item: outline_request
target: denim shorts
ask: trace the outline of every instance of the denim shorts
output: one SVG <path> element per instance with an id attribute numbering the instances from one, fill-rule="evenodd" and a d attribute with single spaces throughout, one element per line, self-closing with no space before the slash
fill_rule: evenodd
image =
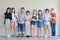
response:
<path id="1" fill-rule="evenodd" d="M 10 23 L 10 19 L 5 19 L 4 22 L 5 25 L 9 25 Z"/>

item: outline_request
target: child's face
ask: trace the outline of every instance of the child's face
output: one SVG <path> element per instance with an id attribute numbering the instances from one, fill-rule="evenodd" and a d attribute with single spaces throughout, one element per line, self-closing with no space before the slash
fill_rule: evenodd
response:
<path id="1" fill-rule="evenodd" d="M 15 12 L 15 9 L 13 9 L 12 12 Z"/>
<path id="2" fill-rule="evenodd" d="M 24 12 L 25 10 L 26 9 L 21 9 L 21 12 Z"/>
<path id="3" fill-rule="evenodd" d="M 9 14 L 10 10 L 10 9 L 8 9 L 7 11 Z"/>
<path id="4" fill-rule="evenodd" d="M 32 12 L 34 13 L 35 16 L 37 13 L 37 11 Z"/>
<path id="5" fill-rule="evenodd" d="M 31 14 L 30 13 L 26 13 L 27 16 Z"/>
<path id="6" fill-rule="evenodd" d="M 41 15 L 42 13 L 43 12 L 39 11 L 38 14 Z"/>
<path id="7" fill-rule="evenodd" d="M 51 13 L 54 13 L 54 10 L 51 10 Z"/>
<path id="8" fill-rule="evenodd" d="M 47 11 L 44 12 L 49 13 L 48 9 Z"/>

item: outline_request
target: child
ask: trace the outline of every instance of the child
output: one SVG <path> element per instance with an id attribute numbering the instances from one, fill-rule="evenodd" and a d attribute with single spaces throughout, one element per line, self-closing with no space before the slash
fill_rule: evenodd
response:
<path id="1" fill-rule="evenodd" d="M 51 37 L 51 31 L 50 22 L 51 16 L 49 12 L 49 9 L 45 9 L 44 18 L 44 23 L 45 33 L 45 37 Z"/>
<path id="2" fill-rule="evenodd" d="M 37 22 L 38 30 L 38 36 L 40 37 L 44 36 L 42 35 L 43 33 L 43 22 L 44 18 L 41 10 L 38 10 L 38 24 Z"/>
<path id="3" fill-rule="evenodd" d="M 16 11 L 15 13 L 15 8 L 13 8 L 11 9 L 12 13 L 12 18 L 11 23 L 12 31 L 14 31 L 14 36 L 18 35 L 17 34 L 17 19 L 18 17 Z"/>
<path id="4" fill-rule="evenodd" d="M 23 38 L 24 34 L 25 24 L 25 19 L 26 15 L 25 12 L 25 8 L 23 7 L 22 6 L 19 14 L 18 12 L 18 35 L 21 35 Z"/>
<path id="5" fill-rule="evenodd" d="M 35 10 L 33 10 L 32 21 L 31 20 L 32 30 L 32 37 L 36 37 L 37 35 L 37 31 L 36 33 L 37 29 L 37 11 Z"/>
<path id="6" fill-rule="evenodd" d="M 30 11 L 28 9 L 26 12 L 25 22 L 26 30 L 26 37 L 30 37 L 30 24 L 31 18 Z"/>
<path id="7" fill-rule="evenodd" d="M 7 38 L 10 38 L 11 37 L 10 30 L 10 21 L 12 18 L 10 11 L 11 9 L 9 6 L 4 14 L 5 23 L 7 35 Z"/>
<path id="8" fill-rule="evenodd" d="M 52 17 L 50 22 L 51 24 L 52 32 L 52 36 L 55 36 L 56 32 L 56 12 L 55 14 L 54 9 L 51 9 L 51 17 Z"/>

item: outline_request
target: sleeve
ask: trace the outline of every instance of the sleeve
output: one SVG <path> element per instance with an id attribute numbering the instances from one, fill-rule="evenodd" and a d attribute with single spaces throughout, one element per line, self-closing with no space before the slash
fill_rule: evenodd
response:
<path id="1" fill-rule="evenodd" d="M 54 17 L 56 18 L 56 13 L 54 13 Z"/>

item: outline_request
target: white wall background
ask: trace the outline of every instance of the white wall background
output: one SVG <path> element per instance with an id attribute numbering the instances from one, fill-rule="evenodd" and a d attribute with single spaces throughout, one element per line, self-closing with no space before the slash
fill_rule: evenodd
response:
<path id="1" fill-rule="evenodd" d="M 58 30 L 59 26 L 58 25 L 59 25 L 58 21 L 59 23 L 59 16 L 58 18 L 59 12 L 58 8 L 59 4 L 59 0 L 0 0 L 0 35 L 4 35 L 2 34 L 6 35 L 5 34 L 4 30 L 5 32 L 5 27 L 3 25 L 3 19 L 1 17 L 5 11 L 7 7 L 15 7 L 16 8 L 16 12 L 18 12 L 20 8 L 21 6 L 22 8 L 22 6 L 26 8 L 26 10 L 31 10 L 32 11 L 34 9 L 38 9 L 36 10 L 40 9 L 44 10 L 46 8 L 50 8 L 48 9 L 55 8 L 56 13 L 57 11 L 57 28 L 56 26 L 57 32 L 56 32 L 58 36 L 59 28 Z"/>

